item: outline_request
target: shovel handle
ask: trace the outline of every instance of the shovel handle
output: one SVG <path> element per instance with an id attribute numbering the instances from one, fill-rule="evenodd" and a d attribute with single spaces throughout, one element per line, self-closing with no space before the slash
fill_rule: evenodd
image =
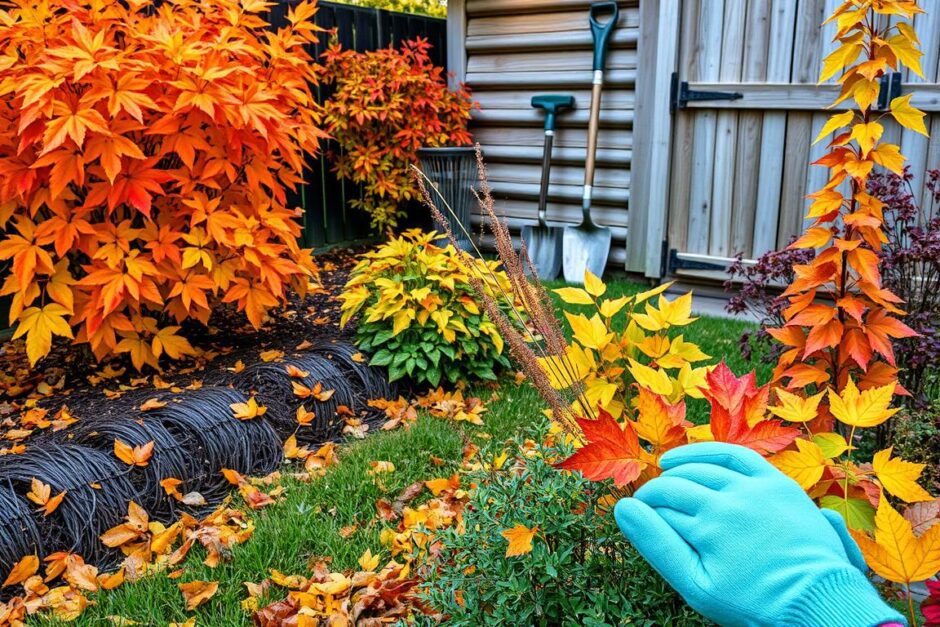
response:
<path id="1" fill-rule="evenodd" d="M 591 5 L 589 12 L 589 18 L 594 44 L 594 52 L 593 71 L 601 71 L 605 70 L 606 56 L 610 39 L 619 17 L 619 7 L 616 1 L 610 0 L 596 2 Z M 607 12 L 611 14 L 608 20 L 604 22 L 599 21 L 599 16 Z"/>
<path id="2" fill-rule="evenodd" d="M 544 143 L 542 171 L 538 203 L 538 221 L 539 227 L 545 228 L 547 225 L 546 219 L 547 207 L 547 196 L 548 194 L 552 152 L 553 151 L 554 129 L 546 129 Z"/>

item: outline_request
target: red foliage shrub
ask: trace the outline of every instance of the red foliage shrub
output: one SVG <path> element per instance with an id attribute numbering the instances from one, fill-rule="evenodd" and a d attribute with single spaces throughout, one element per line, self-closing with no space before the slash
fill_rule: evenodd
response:
<path id="1" fill-rule="evenodd" d="M 401 204 L 416 197 L 419 191 L 409 166 L 417 163 L 418 148 L 469 144 L 472 138 L 466 128 L 474 104 L 466 87 L 462 86 L 454 92 L 449 89 L 442 68 L 433 65 L 428 54 L 431 45 L 421 38 L 402 44 L 401 49 L 387 48 L 363 53 L 332 46 L 323 55 L 326 71 L 324 82 L 335 84 L 335 93 L 324 103 L 326 129 L 336 141 L 340 150 L 331 155 L 335 165 L 334 169 L 340 176 L 363 185 L 362 197 L 351 201 L 352 206 L 370 213 L 375 228 L 394 227 L 401 213 Z"/>

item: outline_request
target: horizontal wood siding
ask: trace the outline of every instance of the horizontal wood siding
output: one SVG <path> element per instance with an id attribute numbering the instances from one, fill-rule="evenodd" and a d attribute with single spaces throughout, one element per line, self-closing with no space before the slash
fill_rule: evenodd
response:
<path id="1" fill-rule="evenodd" d="M 463 67 L 449 68 L 468 84 L 481 108 L 475 115 L 473 125 L 474 138 L 482 145 L 497 205 L 514 232 L 536 221 L 543 140 L 543 114 L 529 105 L 533 95 L 550 93 L 571 94 L 576 98 L 576 110 L 563 114 L 558 121 L 548 206 L 549 222 L 579 223 L 590 98 L 593 42 L 588 22 L 589 0 L 462 0 L 450 9 L 461 11 L 460 19 L 452 21 L 462 29 L 465 57 L 459 60 Z M 608 57 L 606 87 L 602 103 L 593 214 L 597 221 L 612 228 L 614 240 L 610 263 L 621 267 L 625 264 L 632 149 L 637 52 L 640 16 L 638 0 L 621 2 L 621 15 Z"/>

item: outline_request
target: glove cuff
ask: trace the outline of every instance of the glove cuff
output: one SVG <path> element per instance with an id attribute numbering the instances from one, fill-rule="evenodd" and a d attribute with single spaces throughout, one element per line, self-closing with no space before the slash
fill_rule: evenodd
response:
<path id="1" fill-rule="evenodd" d="M 811 627 L 822 625 L 829 627 L 875 627 L 889 623 L 907 625 L 906 619 L 882 600 L 869 580 L 858 569 L 852 568 L 830 573 L 805 590 L 802 595 L 791 604 L 782 617 L 781 624 Z"/>

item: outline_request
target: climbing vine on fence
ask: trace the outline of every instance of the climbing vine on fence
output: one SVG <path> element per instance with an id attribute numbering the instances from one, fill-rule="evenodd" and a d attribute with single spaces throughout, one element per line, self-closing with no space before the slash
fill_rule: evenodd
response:
<path id="1" fill-rule="evenodd" d="M 869 193 L 867 183 L 875 167 L 901 175 L 905 160 L 898 146 L 880 140 L 891 119 L 906 128 L 927 135 L 922 113 L 911 104 L 912 93 L 894 98 L 885 111 L 875 109 L 882 75 L 905 67 L 921 77 L 919 42 L 910 20 L 921 11 L 916 2 L 903 0 L 844 1 L 826 21 L 836 23 L 836 50 L 824 59 L 820 82 L 835 77 L 842 88 L 832 107 L 853 105 L 829 117 L 815 141 L 831 137 L 828 153 L 814 163 L 829 169 L 830 179 L 823 188 L 810 195 L 809 227 L 790 247 L 817 251 L 810 263 L 794 265 L 795 279 L 783 294 L 788 298 L 783 325 L 768 332 L 786 347 L 775 370 L 777 405 L 771 410 L 782 419 L 805 425 L 796 449 L 782 452 L 770 460 L 801 484 L 822 505 L 842 512 L 874 572 L 888 580 L 906 585 L 940 571 L 940 527 L 934 526 L 918 536 L 911 525 L 917 523 L 917 511 L 908 510 L 906 519 L 892 506 L 889 497 L 905 503 L 928 501 L 933 497 L 916 483 L 924 467 L 892 456 L 892 449 L 876 452 L 870 465 L 861 465 L 856 455 L 857 431 L 884 423 L 898 410 L 890 408 L 895 395 L 907 393 L 897 382 L 898 368 L 892 342 L 916 334 L 902 321 L 904 302 L 883 286 L 879 266 L 881 250 L 885 242 L 884 202 Z"/>

